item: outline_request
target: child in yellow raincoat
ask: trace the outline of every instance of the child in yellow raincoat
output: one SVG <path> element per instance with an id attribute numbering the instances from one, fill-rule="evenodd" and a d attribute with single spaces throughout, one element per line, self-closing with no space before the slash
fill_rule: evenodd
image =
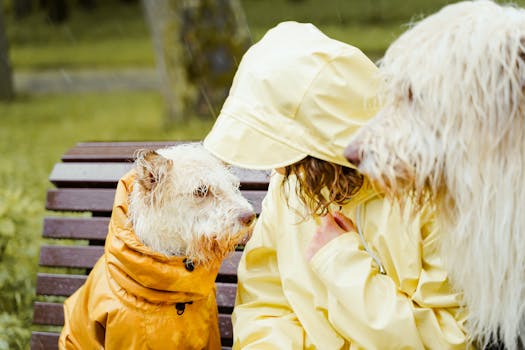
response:
<path id="1" fill-rule="evenodd" d="M 464 330 L 465 313 L 459 308 L 460 296 L 451 290 L 437 248 L 439 234 L 431 225 L 431 217 L 420 217 L 410 221 L 406 215 L 374 192 L 368 183 L 343 157 L 343 150 L 353 133 L 373 116 L 376 110 L 375 96 L 378 88 L 375 65 L 358 49 L 327 37 L 312 25 L 286 22 L 271 30 L 245 54 L 239 66 L 228 98 L 213 129 L 204 141 L 205 147 L 224 161 L 243 167 L 276 169 L 252 238 L 246 246 L 238 271 L 238 293 L 233 317 L 234 349 L 465 349 L 469 343 Z"/>

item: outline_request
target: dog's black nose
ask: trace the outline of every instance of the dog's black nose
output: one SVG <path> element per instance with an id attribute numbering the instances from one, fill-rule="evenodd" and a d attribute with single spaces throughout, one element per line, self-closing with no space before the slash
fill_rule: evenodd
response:
<path id="1" fill-rule="evenodd" d="M 239 221 L 244 225 L 246 226 L 250 226 L 252 224 L 256 217 L 256 215 L 254 212 L 250 211 L 244 211 L 246 212 L 241 212 L 238 217 Z"/>
<path id="2" fill-rule="evenodd" d="M 354 143 L 349 144 L 346 148 L 344 152 L 344 155 L 347 160 L 357 167 L 360 165 L 361 161 L 361 152 L 359 144 L 354 142 Z"/>

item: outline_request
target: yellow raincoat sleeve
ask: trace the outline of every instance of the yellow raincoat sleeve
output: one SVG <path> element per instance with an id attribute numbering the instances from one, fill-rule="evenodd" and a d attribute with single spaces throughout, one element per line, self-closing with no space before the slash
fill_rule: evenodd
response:
<path id="1" fill-rule="evenodd" d="M 238 272 L 238 287 L 236 305 L 232 316 L 234 336 L 234 349 L 302 349 L 304 336 L 302 328 L 283 293 L 276 254 L 276 245 L 272 235 L 275 231 L 274 222 L 265 219 L 275 207 L 273 195 L 275 191 L 269 191 L 267 196 L 263 202 L 263 210 L 258 220 L 252 236 L 245 248 L 245 252 L 240 262 Z"/>
<path id="2" fill-rule="evenodd" d="M 377 265 L 363 247 L 357 233 L 351 232 L 334 239 L 321 249 L 311 260 L 311 267 L 327 288 L 328 294 L 328 316 L 330 321 L 340 334 L 351 342 L 351 349 L 467 349 L 467 338 L 463 330 L 464 315 L 458 307 L 459 295 L 453 292 L 448 284 L 447 274 L 441 266 L 441 260 L 438 255 L 437 239 L 438 231 L 421 227 L 416 220 L 416 227 L 408 228 L 402 222 L 399 215 L 395 215 L 394 222 L 385 221 L 390 226 L 388 233 L 376 236 L 375 244 L 387 273 L 383 275 L 379 273 Z"/>

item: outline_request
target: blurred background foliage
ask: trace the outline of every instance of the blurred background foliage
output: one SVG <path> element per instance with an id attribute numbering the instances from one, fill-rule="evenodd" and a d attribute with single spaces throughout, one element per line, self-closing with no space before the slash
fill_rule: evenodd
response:
<path id="1" fill-rule="evenodd" d="M 211 127 L 213 119 L 198 118 L 190 114 L 185 121 L 167 126 L 164 117 L 163 97 L 157 90 L 120 89 L 115 91 L 95 91 L 76 93 L 66 91 L 34 94 L 18 91 L 14 100 L 0 103 L 0 349 L 27 349 L 30 334 L 35 281 L 43 217 L 50 214 L 44 210 L 46 190 L 51 187 L 47 179 L 53 165 L 68 148 L 81 141 L 174 140 L 201 139 Z M 51 71 L 66 79 L 69 73 L 80 71 L 91 73 L 130 70 L 154 70 L 156 63 L 154 49 L 142 6 L 139 1 L 106 0 L 57 1 L 66 7 L 65 12 L 50 8 L 51 0 L 4 0 L 0 1 L 0 9 L 4 10 L 5 27 L 11 65 L 15 78 L 20 74 L 28 75 Z M 374 60 L 380 59 L 389 44 L 406 28 L 405 24 L 435 11 L 448 2 L 444 0 L 241 0 L 252 43 L 259 40 L 268 29 L 285 20 L 294 20 L 313 23 L 330 36 L 357 46 Z M 20 12 L 21 3 L 30 6 L 30 11 Z M 517 2 L 523 7 L 525 0 Z"/>

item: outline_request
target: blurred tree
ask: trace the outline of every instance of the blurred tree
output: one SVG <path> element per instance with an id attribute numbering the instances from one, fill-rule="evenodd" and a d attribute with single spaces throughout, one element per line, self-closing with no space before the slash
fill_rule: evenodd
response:
<path id="1" fill-rule="evenodd" d="M 179 0 L 142 0 L 143 5 L 147 21 L 151 31 L 153 44 L 156 56 L 157 67 L 161 82 L 161 91 L 164 96 L 166 106 L 167 122 L 171 124 L 182 121 L 186 119 L 188 101 L 190 92 L 186 72 L 184 68 L 183 53 L 183 48 L 180 39 L 181 13 Z"/>
<path id="2" fill-rule="evenodd" d="M 14 13 L 16 18 L 19 19 L 23 18 L 27 16 L 32 12 L 33 8 L 33 1 L 31 0 L 15 0 L 13 1 L 13 5 Z"/>
<path id="3" fill-rule="evenodd" d="M 240 59 L 251 43 L 249 30 L 241 4 L 238 0 L 202 0 L 189 3 L 183 9 L 182 38 L 185 49 L 185 62 L 189 80 L 198 90 L 195 109 L 198 114 L 202 116 L 206 115 L 217 116 L 219 110 L 227 95 Z"/>
<path id="4" fill-rule="evenodd" d="M 172 123 L 186 119 L 189 115 L 211 116 L 215 117 L 227 94 L 237 67 L 237 63 L 251 43 L 248 27 L 239 0 L 158 0 L 154 1 L 142 0 L 148 22 L 151 29 L 159 73 L 161 78 L 163 94 L 165 98 L 168 112 L 168 122 Z"/>
<path id="5" fill-rule="evenodd" d="M 3 10 L 4 8 L 2 0 L 0 0 L 0 100 L 11 100 L 14 96 L 14 91 L 13 84 L 11 67 L 9 59 L 8 50 L 8 44 L 6 35 L 4 19 Z"/>
<path id="6" fill-rule="evenodd" d="M 96 6 L 97 5 L 96 0 L 79 0 L 78 3 L 80 6 L 82 8 L 86 10 L 93 10 Z"/>
<path id="7" fill-rule="evenodd" d="M 60 23 L 64 22 L 68 19 L 69 15 L 69 8 L 68 1 L 64 0 L 41 0 L 41 5 L 45 8 L 48 18 L 51 23 Z"/>
<path id="8" fill-rule="evenodd" d="M 384 11 L 388 5 L 387 0 L 372 0 L 365 3 L 366 5 L 365 10 L 366 8 L 366 16 L 369 23 L 381 23 L 385 21 L 385 19 L 389 17 L 387 11 Z"/>

